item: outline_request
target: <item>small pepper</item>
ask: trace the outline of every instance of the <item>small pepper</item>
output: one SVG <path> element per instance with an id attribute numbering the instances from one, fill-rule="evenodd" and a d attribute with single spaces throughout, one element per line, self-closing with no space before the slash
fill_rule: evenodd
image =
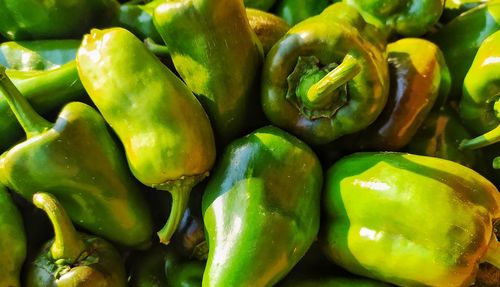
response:
<path id="1" fill-rule="evenodd" d="M 290 28 L 288 24 L 281 18 L 273 14 L 259 10 L 250 8 L 247 8 L 246 11 L 250 26 L 255 33 L 262 44 L 264 54 L 267 54 L 271 48 Z"/>
<path id="2" fill-rule="evenodd" d="M 208 182 L 202 201 L 202 209 L 209 249 L 209 253 L 202 286 L 271 286 L 283 278 L 304 255 L 315 239 L 319 228 L 320 204 L 319 200 L 322 184 L 322 170 L 318 159 L 311 149 L 300 140 L 284 131 L 272 126 L 268 126 L 259 129 L 242 138 L 233 141 L 226 149 Z"/>
<path id="3" fill-rule="evenodd" d="M 54 125 L 37 114 L 10 80 L 0 65 L 0 93 L 7 101 L 13 112 L 26 133 L 27 139 L 12 148 L 0 156 L 0 182 L 22 196 L 27 200 L 31 200 L 35 192 L 43 190 L 54 194 L 63 205 L 71 218 L 80 226 L 99 236 L 128 247 L 143 247 L 149 244 L 152 231 L 152 219 L 139 187 L 129 170 L 124 157 L 100 114 L 92 108 L 82 103 L 73 102 L 63 107 Z"/>
<path id="4" fill-rule="evenodd" d="M 280 0 L 276 6 L 274 13 L 283 18 L 289 25 L 293 26 L 298 23 L 310 17 L 315 16 L 319 14 L 327 7 L 331 4 L 331 0 L 317 0 L 313 1 L 305 0 Z"/>
<path id="5" fill-rule="evenodd" d="M 444 159 L 400 153 L 380 152 L 376 153 L 359 153 L 344 157 L 328 170 L 323 201 L 325 211 L 323 241 L 325 252 L 335 263 L 353 273 L 402 286 L 469 286 L 474 280 L 478 264 L 485 261 L 500 268 L 500 245 L 493 231 L 493 226 L 500 218 L 500 193 L 493 184 L 476 172 L 464 166 Z"/>
<path id="6" fill-rule="evenodd" d="M 0 185 L 0 245 L 2 248 L 0 255 L 0 286 L 11 287 L 20 287 L 21 277 L 21 269 L 25 260 L 27 251 L 27 245 L 26 236 L 21 215 L 6 188 Z"/>
<path id="7" fill-rule="evenodd" d="M 53 195 L 40 192 L 33 195 L 33 203 L 39 208 L 44 210 L 52 223 L 55 235 L 53 239 L 45 244 L 35 259 L 29 264 L 26 279 L 26 287 L 62 286 L 69 287 L 93 287 L 97 286 L 108 287 L 127 287 L 124 263 L 118 251 L 108 242 L 98 237 L 77 232 L 62 206 Z"/>

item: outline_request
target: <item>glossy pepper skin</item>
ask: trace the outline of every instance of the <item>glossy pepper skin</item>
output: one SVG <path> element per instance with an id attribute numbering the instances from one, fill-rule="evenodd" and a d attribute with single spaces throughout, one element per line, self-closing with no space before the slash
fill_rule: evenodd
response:
<path id="1" fill-rule="evenodd" d="M 93 233 L 124 246 L 141 248 L 150 243 L 152 228 L 151 216 L 138 184 L 129 170 L 122 152 L 108 130 L 103 118 L 96 110 L 82 103 L 73 102 L 63 107 L 54 125 L 35 112 L 0 68 L 0 93 L 4 96 L 26 133 L 27 139 L 11 148 L 0 156 L 0 182 L 30 201 L 35 192 L 42 190 L 52 193 L 64 206 L 72 220 L 80 226 Z"/>
<path id="2" fill-rule="evenodd" d="M 442 13 L 445 0 L 391 0 L 387 1 L 373 0 L 345 0 L 344 2 L 356 8 L 367 22 L 381 29 L 396 33 L 403 36 L 412 37 L 420 36 L 426 33 L 439 19 Z"/>
<path id="3" fill-rule="evenodd" d="M 227 147 L 207 185 L 202 201 L 202 209 L 209 249 L 209 253 L 202 286 L 271 286 L 283 278 L 304 255 L 315 239 L 319 228 L 319 200 L 322 184 L 322 169 L 316 156 L 308 146 L 298 139 L 284 131 L 272 126 L 268 126 L 259 129 L 242 138 L 235 140 Z"/>
<path id="4" fill-rule="evenodd" d="M 381 112 L 387 100 L 389 87 L 388 65 L 381 39 L 376 38 L 372 26 L 365 23 L 355 9 L 342 3 L 336 3 L 325 9 L 322 14 L 307 19 L 291 28 L 269 52 L 266 58 L 263 70 L 261 99 L 263 109 L 268 119 L 275 125 L 293 133 L 308 143 L 316 145 L 329 143 L 341 136 L 359 131 L 371 124 Z"/>
<path id="5" fill-rule="evenodd" d="M 331 4 L 331 0 L 317 0 L 313 1 L 305 0 L 280 0 L 274 12 L 276 14 L 283 18 L 288 24 L 292 26 L 310 17 L 315 16 L 319 14 L 327 7 Z"/>
<path id="6" fill-rule="evenodd" d="M 500 267 L 500 246 L 493 231 L 493 225 L 500 217 L 500 195 L 494 185 L 475 171 L 453 162 L 437 158 L 400 153 L 379 152 L 375 153 L 359 153 L 348 156 L 335 163 L 328 171 L 323 202 L 326 214 L 324 222 L 323 239 L 326 254 L 337 264 L 353 273 L 402 286 L 469 286 L 474 280 L 479 262 L 486 261 Z"/>
<path id="7" fill-rule="evenodd" d="M 165 0 L 155 0 L 144 4 L 134 3 L 138 1 L 132 1 L 121 5 L 116 15 L 112 25 L 125 28 L 135 34 L 138 38 L 143 39 L 149 38 L 158 43 L 162 43 L 162 39 L 155 28 L 153 21 L 153 17 L 154 9 Z"/>
<path id="8" fill-rule="evenodd" d="M 271 13 L 251 8 L 247 8 L 246 12 L 250 26 L 262 44 L 264 54 L 267 54 L 271 48 L 290 28 L 288 24 L 281 18 Z"/>
<path id="9" fill-rule="evenodd" d="M 258 104 L 258 84 L 263 55 L 261 44 L 249 25 L 242 0 L 177 0 L 167 1 L 156 8 L 154 15 L 154 22 L 169 50 L 176 69 L 189 88 L 195 93 L 209 115 L 218 143 L 222 145 L 243 134 L 256 125 L 257 118 L 259 113 Z"/>
<path id="10" fill-rule="evenodd" d="M 444 104 L 450 88 L 450 75 L 442 53 L 438 47 L 430 41 L 418 38 L 404 38 L 387 45 L 390 81 L 390 88 L 388 100 L 382 112 L 373 123 L 364 130 L 354 136 L 356 144 L 360 149 L 393 151 L 398 150 L 410 143 L 413 137 L 434 106 Z M 349 145 L 353 145 L 353 139 L 348 137 Z"/>
<path id="11" fill-rule="evenodd" d="M 435 33 L 431 34 L 428 38 L 439 46 L 443 53 L 451 75 L 451 82 L 450 99 L 459 100 L 462 93 L 464 79 L 472 63 L 476 53 L 480 46 L 487 37 L 500 29 L 500 2 L 493 1 L 477 7 L 466 12 L 455 18 L 440 29 Z"/>
<path id="12" fill-rule="evenodd" d="M 29 101 L 36 111 L 44 115 L 57 111 L 66 104 L 73 101 L 83 101 L 87 100 L 84 88 L 79 79 L 75 61 L 73 60 L 61 66 L 61 67 L 46 71 L 23 71 L 7 69 L 6 73 L 25 98 Z M 23 131 L 14 114 L 9 107 L 7 100 L 0 93 L 0 134 L 3 134 L 0 138 L 0 153 L 5 151 L 23 138 Z"/>
<path id="13" fill-rule="evenodd" d="M 76 1 L 58 0 L 50 1 L 28 0 L 2 0 L 0 3 L 0 10 L 3 14 L 0 18 L 0 34 L 10 40 L 22 40 L 79 38 L 91 28 L 97 26 L 103 25 L 109 22 L 111 16 L 116 12 L 119 7 L 119 3 L 114 0 L 96 0 Z"/>
<path id="14" fill-rule="evenodd" d="M 130 169 L 136 178 L 145 185 L 161 190 L 168 190 L 172 195 L 172 206 L 170 216 L 165 226 L 158 233 L 161 242 L 167 244 L 176 229 L 187 205 L 190 191 L 197 183 L 205 178 L 215 161 L 215 142 L 210 122 L 202 106 L 182 81 L 178 78 L 164 65 L 130 32 L 120 27 L 101 30 L 94 29 L 91 33 L 86 35 L 77 54 L 78 70 L 80 78 L 86 90 L 106 121 L 116 133 L 124 146 Z M 123 51 L 123 47 L 127 47 L 127 51 Z"/>
<path id="15" fill-rule="evenodd" d="M 447 23 L 452 20 L 456 17 L 465 12 L 491 0 L 474 1 L 468 0 L 446 0 L 445 3 L 443 12 L 441 17 L 439 21 L 441 23 Z"/>
<path id="16" fill-rule="evenodd" d="M 126 287 L 126 280 L 124 263 L 116 248 L 106 241 L 98 237 L 77 232 L 64 209 L 54 196 L 48 193 L 39 192 L 33 195 L 33 203 L 39 208 L 45 211 L 53 226 L 54 232 L 54 239 L 46 243 L 33 261 L 29 265 L 26 277 L 26 287 L 44 287 L 48 286 L 61 287 L 93 287 L 97 286 L 108 287 Z"/>
<path id="17" fill-rule="evenodd" d="M 244 6 L 250 8 L 258 9 L 264 11 L 266 11 L 270 9 L 276 1 L 277 0 L 244 0 Z"/>
<path id="18" fill-rule="evenodd" d="M 1 252 L 0 259 L 0 286 L 11 287 L 20 287 L 21 271 L 22 266 L 26 257 L 27 249 L 27 245 L 26 236 L 21 215 L 6 188 L 0 185 L 0 248 Z"/>
<path id="19" fill-rule="evenodd" d="M 76 52 L 81 42 L 78 40 L 39 40 L 37 41 L 21 41 L 17 42 L 13 41 L 5 42 L 0 44 L 0 65 L 2 65 L 9 69 L 25 71 L 40 70 L 49 70 L 58 68 L 66 63 L 76 59 Z"/>

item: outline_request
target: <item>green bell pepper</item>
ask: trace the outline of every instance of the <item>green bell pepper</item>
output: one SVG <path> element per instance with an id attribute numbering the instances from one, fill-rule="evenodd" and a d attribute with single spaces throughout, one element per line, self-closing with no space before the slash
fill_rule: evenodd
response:
<path id="1" fill-rule="evenodd" d="M 493 231 L 493 226 L 500 218 L 500 194 L 493 184 L 476 172 L 462 165 L 443 159 L 400 153 L 379 152 L 375 153 L 359 153 L 348 156 L 335 163 L 327 172 L 323 202 L 325 212 L 323 241 L 327 255 L 337 264 L 353 273 L 402 286 L 468 286 L 473 282 L 479 262 L 487 261 L 500 269 L 500 245 Z"/>
<path id="2" fill-rule="evenodd" d="M 52 223 L 54 231 L 54 239 L 44 245 L 35 259 L 29 265 L 26 275 L 26 287 L 62 286 L 69 287 L 93 287 L 97 286 L 110 287 L 127 287 L 124 264 L 123 260 L 117 250 L 109 243 L 98 237 L 77 232 L 62 206 L 53 195 L 39 192 L 33 195 L 33 203 L 39 208 L 44 210 Z"/>
<path id="3" fill-rule="evenodd" d="M 249 8 L 260 9 L 258 10 L 266 11 L 270 9 L 276 1 L 277 0 L 244 0 L 244 6 Z"/>
<path id="4" fill-rule="evenodd" d="M 322 184 L 322 170 L 318 158 L 308 146 L 295 137 L 273 126 L 268 126 L 259 129 L 242 138 L 233 141 L 226 149 L 208 182 L 202 201 L 202 209 L 209 249 L 208 259 L 202 286 L 271 286 L 283 278 L 304 255 L 315 239 L 319 228 L 320 204 L 319 200 Z"/>
<path id="5" fill-rule="evenodd" d="M 388 31 L 388 34 L 395 33 L 405 36 L 416 37 L 425 34 L 439 19 L 442 13 L 445 0 L 387 0 L 383 1 L 377 0 L 344 0 L 347 4 L 356 8 L 367 22 L 381 29 Z"/>
<path id="6" fill-rule="evenodd" d="M 121 5 L 112 22 L 113 26 L 117 26 L 122 27 L 132 32 L 139 38 L 143 40 L 149 38 L 157 43 L 161 43 L 162 39 L 155 28 L 153 21 L 153 17 L 154 9 L 161 3 L 166 1 L 162 0 L 155 0 L 144 4 L 138 4 L 137 1 L 131 1 Z"/>
<path id="7" fill-rule="evenodd" d="M 167 244 L 175 231 L 187 205 L 191 189 L 207 176 L 215 161 L 215 142 L 209 118 L 196 98 L 182 81 L 178 78 L 149 51 L 137 37 L 123 28 L 112 28 L 103 30 L 94 29 L 84 37 L 83 42 L 77 54 L 78 70 L 80 78 L 87 92 L 105 119 L 117 134 L 124 146 L 130 169 L 136 178 L 145 185 L 161 190 L 168 190 L 172 196 L 172 205 L 171 212 L 166 224 L 158 233 L 161 242 Z"/>
<path id="8" fill-rule="evenodd" d="M 81 42 L 78 40 L 39 40 L 37 41 L 22 41 L 16 42 L 12 41 L 6 42 L 0 44 L 0 65 L 2 65 L 9 69 L 26 71 L 37 70 L 49 70 L 57 68 L 75 59 L 77 50 Z"/>
<path id="9" fill-rule="evenodd" d="M 313 1 L 305 0 L 280 0 L 274 9 L 274 13 L 283 18 L 289 25 L 293 26 L 298 23 L 310 17 L 315 16 L 319 14 L 327 7 L 331 4 L 331 0 L 317 0 Z"/>
<path id="10" fill-rule="evenodd" d="M 183 258 L 171 247 L 165 259 L 164 272 L 169 286 L 196 287 L 202 287 L 202 281 L 205 268 L 205 261 L 189 260 Z"/>
<path id="11" fill-rule="evenodd" d="M 78 225 L 95 234 L 122 245 L 130 247 L 142 247 L 150 243 L 152 228 L 151 216 L 138 184 L 130 172 L 124 157 L 100 114 L 92 108 L 82 103 L 74 102 L 63 107 L 54 125 L 37 114 L 5 74 L 5 69 L 0 69 L 0 93 L 6 100 L 26 133 L 27 139 L 23 142 L 18 144 L 0 156 L 0 182 L 22 196 L 27 200 L 31 200 L 35 192 L 43 190 L 54 194 L 66 209 L 69 215 Z"/>
<path id="12" fill-rule="evenodd" d="M 0 34 L 11 40 L 31 40 L 55 38 L 61 39 L 68 38 L 79 38 L 91 28 L 97 26 L 108 24 L 111 17 L 119 9 L 119 3 L 114 0 L 95 0 L 77 1 L 55 0 L 50 1 L 28 0 L 0 0 L 0 10 L 3 14 L 0 18 Z"/>
<path id="13" fill-rule="evenodd" d="M 364 21 L 355 9 L 343 3 L 336 3 L 324 10 L 322 14 L 307 19 L 291 28 L 269 52 L 264 63 L 262 82 L 262 107 L 268 119 L 275 125 L 293 133 L 306 142 L 316 145 L 329 143 L 341 136 L 362 130 L 374 121 L 381 112 L 387 100 L 389 88 L 388 66 L 382 38 L 375 37 L 375 29 Z"/>
<path id="14" fill-rule="evenodd" d="M 6 188 L 0 185 L 0 246 L 1 250 L 0 259 L 0 286 L 13 287 L 21 287 L 21 269 L 26 257 L 27 249 L 27 245 L 26 236 L 21 215 Z"/>
<path id="15" fill-rule="evenodd" d="M 258 88 L 260 72 L 263 56 L 261 44 L 249 25 L 242 0 L 178 0 L 166 1 L 157 7 L 154 14 L 154 22 L 169 50 L 175 67 L 187 85 L 197 96 L 209 115 L 218 142 L 222 146 L 231 140 L 243 134 L 259 124 Z"/>
<path id="16" fill-rule="evenodd" d="M 281 18 L 273 14 L 259 10 L 250 8 L 246 8 L 246 12 L 250 26 L 262 44 L 264 54 L 267 54 L 271 48 L 290 28 L 288 24 Z"/>
<path id="17" fill-rule="evenodd" d="M 459 100 L 462 94 L 463 85 L 464 79 L 480 46 L 487 37 L 500 29 L 500 2 L 496 1 L 493 1 L 479 6 L 466 12 L 455 18 L 440 29 L 435 33 L 429 35 L 428 38 L 439 46 L 443 53 L 451 75 L 451 82 L 450 99 Z"/>
<path id="18" fill-rule="evenodd" d="M 299 281 L 282 285 L 279 287 L 390 287 L 391 285 L 376 281 L 368 279 L 357 278 L 341 277 L 333 277 L 328 278 L 314 278 L 306 279 Z"/>
<path id="19" fill-rule="evenodd" d="M 446 0 L 445 2 L 444 9 L 439 22 L 445 24 L 452 20 L 456 17 L 465 12 L 482 4 L 489 2 L 491 0 Z"/>

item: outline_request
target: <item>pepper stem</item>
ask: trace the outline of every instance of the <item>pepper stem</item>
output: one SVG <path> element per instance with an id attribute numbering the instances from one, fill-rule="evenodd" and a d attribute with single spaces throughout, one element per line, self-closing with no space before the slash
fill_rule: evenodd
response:
<path id="1" fill-rule="evenodd" d="M 303 101 L 307 108 L 311 109 L 322 108 L 332 102 L 332 99 L 335 95 L 334 91 L 341 87 L 357 75 L 361 71 L 361 67 L 357 59 L 348 54 L 344 58 L 341 64 L 336 67 L 321 79 L 310 87 Z"/>
<path id="2" fill-rule="evenodd" d="M 32 107 L 24 96 L 20 92 L 6 74 L 6 68 L 0 65 L 0 93 L 6 100 L 11 109 L 15 115 L 18 121 L 23 128 L 28 138 L 38 135 L 51 128 L 52 124 L 39 115 Z"/>
<path id="3" fill-rule="evenodd" d="M 182 218 L 188 204 L 191 187 L 176 186 L 169 189 L 172 196 L 172 205 L 169 217 L 166 223 L 162 229 L 157 232 L 161 243 L 168 245 L 180 222 Z"/>
<path id="4" fill-rule="evenodd" d="M 493 235 L 488 247 L 488 249 L 483 259 L 484 262 L 487 262 L 496 267 L 500 269 L 500 244 L 497 240 L 495 235 Z"/>
<path id="5" fill-rule="evenodd" d="M 459 149 L 476 149 L 490 145 L 500 141 L 500 125 L 497 126 L 497 127 L 490 131 L 484 134 L 472 139 L 467 139 L 462 141 L 459 146 Z"/>
<path id="6" fill-rule="evenodd" d="M 147 38 L 143 41 L 147 49 L 157 56 L 161 56 L 165 57 L 170 56 L 170 53 L 168 47 L 164 45 L 160 45 L 156 43 L 153 39 L 149 38 Z"/>
<path id="7" fill-rule="evenodd" d="M 52 256 L 55 261 L 63 259 L 68 264 L 72 264 L 77 261 L 84 251 L 85 251 L 86 247 L 84 243 L 80 238 L 71 221 L 62 206 L 53 195 L 46 193 L 40 193 L 40 192 L 33 195 L 33 202 L 35 206 L 43 210 L 48 216 L 53 226 L 54 230 L 55 238 L 50 250 Z"/>

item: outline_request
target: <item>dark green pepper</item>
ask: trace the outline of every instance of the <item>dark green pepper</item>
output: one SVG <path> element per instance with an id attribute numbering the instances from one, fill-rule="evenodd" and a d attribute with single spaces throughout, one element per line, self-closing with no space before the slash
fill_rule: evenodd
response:
<path id="1" fill-rule="evenodd" d="M 9 69 L 25 71 L 38 70 L 49 70 L 58 68 L 62 65 L 75 59 L 77 50 L 81 42 L 78 40 L 40 40 L 36 41 L 27 41 L 13 42 L 15 41 L 5 42 L 0 44 L 0 65 L 2 65 Z"/>
<path id="2" fill-rule="evenodd" d="M 442 13 L 445 0 L 387 0 L 383 1 L 377 0 L 344 0 L 347 4 L 356 8 L 367 22 L 381 29 L 387 30 L 390 35 L 391 31 L 404 36 L 420 36 L 426 33 L 439 19 Z"/>
<path id="3" fill-rule="evenodd" d="M 20 287 L 21 271 L 22 266 L 26 257 L 27 249 L 27 245 L 25 232 L 21 215 L 8 192 L 4 187 L 0 185 L 0 246 L 1 250 L 0 261 L 0 286 L 11 287 Z"/>
<path id="4" fill-rule="evenodd" d="M 164 268 L 165 275 L 169 286 L 196 287 L 202 287 L 202 281 L 205 268 L 205 261 L 187 260 L 181 257 L 171 246 L 166 258 Z"/>
<path id="5" fill-rule="evenodd" d="M 331 4 L 331 0 L 317 0 L 313 1 L 307 0 L 280 0 L 277 5 L 273 12 L 283 18 L 289 25 L 293 26 L 298 23 L 308 18 L 319 14 L 327 7 Z"/>
<path id="6" fill-rule="evenodd" d="M 63 205 L 72 219 L 80 226 L 93 233 L 120 244 L 130 247 L 142 247 L 150 243 L 152 228 L 151 216 L 139 187 L 129 170 L 125 159 L 100 114 L 88 105 L 76 102 L 70 103 L 63 108 L 54 124 L 47 121 L 34 111 L 27 101 L 19 92 L 6 75 L 4 69 L 0 69 L 0 94 L 4 96 L 27 135 L 27 140 L 18 144 L 0 156 L 0 182 L 21 195 L 27 200 L 31 200 L 35 192 L 43 190 L 54 194 Z"/>
<path id="7" fill-rule="evenodd" d="M 500 268 L 500 245 L 493 231 L 493 224 L 500 219 L 500 194 L 493 184 L 476 172 L 462 165 L 443 159 L 400 153 L 381 152 L 377 153 L 359 153 L 348 156 L 335 163 L 328 171 L 323 201 L 325 213 L 323 241 L 327 255 L 337 264 L 353 273 L 402 286 L 469 286 L 474 280 L 478 263 L 486 261 Z"/>
<path id="8" fill-rule="evenodd" d="M 124 146 L 130 169 L 137 179 L 146 185 L 161 190 L 168 190 L 172 195 L 172 206 L 170 216 L 166 224 L 158 233 L 161 242 L 167 244 L 177 227 L 187 205 L 191 189 L 207 176 L 215 160 L 215 142 L 209 118 L 196 98 L 182 81 L 178 78 L 149 51 L 140 40 L 130 32 L 122 28 L 111 28 L 103 30 L 94 29 L 84 37 L 82 45 L 77 53 L 78 71 L 82 82 L 90 97 L 106 120 L 116 133 Z"/>
<path id="9" fill-rule="evenodd" d="M 259 10 L 255 9 L 247 8 L 246 12 L 250 26 L 255 33 L 262 44 L 264 54 L 267 54 L 271 48 L 290 28 L 288 24 L 281 18 L 273 14 Z"/>
<path id="10" fill-rule="evenodd" d="M 168 250 L 164 245 L 155 245 L 149 249 L 141 252 L 130 257 L 129 260 L 132 263 L 128 285 L 130 287 L 172 287 L 168 284 L 165 272 L 164 267 Z"/>
<path id="11" fill-rule="evenodd" d="M 155 28 L 153 21 L 153 15 L 154 9 L 161 3 L 166 1 L 163 0 L 156 0 L 143 4 L 138 4 L 133 1 L 120 5 L 119 11 L 115 14 L 115 18 L 113 21 L 113 25 L 125 28 L 133 33 L 142 40 L 149 38 L 158 43 L 162 43 L 162 39 Z"/>
<path id="12" fill-rule="evenodd" d="M 266 11 L 270 9 L 276 1 L 277 0 L 244 0 L 244 3 L 245 7 L 258 9 L 264 11 Z"/>
<path id="13" fill-rule="evenodd" d="M 258 105 L 258 86 L 263 54 L 261 44 L 249 25 L 242 0 L 177 0 L 167 1 L 157 7 L 154 14 L 154 21 L 159 33 L 168 47 L 175 67 L 187 85 L 197 96 L 209 115 L 218 142 L 223 145 L 236 137 L 243 135 L 249 129 L 256 126 L 259 112 Z"/>
<path id="14" fill-rule="evenodd" d="M 464 78 L 470 67 L 477 51 L 484 40 L 490 35 L 500 29 L 500 2 L 496 1 L 493 1 L 479 6 L 466 12 L 455 18 L 440 29 L 435 33 L 429 35 L 429 39 L 438 45 L 443 53 L 451 75 L 451 85 L 450 96 L 455 100 L 459 100 L 462 93 Z"/>
<path id="15" fill-rule="evenodd" d="M 257 130 L 246 136 L 234 141 L 227 147 L 207 185 L 202 201 L 202 208 L 209 249 L 208 261 L 203 279 L 203 286 L 271 286 L 283 278 L 304 255 L 315 239 L 319 228 L 320 204 L 319 200 L 322 184 L 322 170 L 318 158 L 308 146 L 295 137 L 275 127 L 269 126 Z"/>
<path id="16" fill-rule="evenodd" d="M 322 14 L 308 19 L 294 26 L 273 47 L 267 55 L 263 70 L 262 85 L 262 105 L 267 118 L 275 125 L 293 133 L 305 141 L 316 145 L 328 143 L 344 135 L 360 131 L 372 123 L 381 112 L 387 100 L 389 88 L 388 66 L 382 39 L 376 37 L 372 26 L 366 23 L 355 9 L 343 3 L 336 3 L 325 9 Z"/>
<path id="17" fill-rule="evenodd" d="M 440 23 L 447 23 L 452 20 L 456 17 L 465 12 L 480 5 L 481 4 L 486 3 L 491 0 L 446 0 L 445 2 L 444 9 L 442 15 L 440 19 Z"/>
<path id="18" fill-rule="evenodd" d="M 111 16 L 119 9 L 119 3 L 114 0 L 94 0 L 78 1 L 56 0 L 49 1 L 29 0 L 0 0 L 0 10 L 2 14 L 0 18 L 0 34 L 11 40 L 30 40 L 56 38 L 60 39 L 69 38 L 79 38 L 91 28 L 109 23 Z"/>
<path id="19" fill-rule="evenodd" d="M 312 278 L 286 284 L 279 286 L 286 287 L 388 287 L 392 285 L 368 279 L 343 277 L 331 277 L 329 278 Z"/>
<path id="20" fill-rule="evenodd" d="M 46 193 L 35 193 L 33 197 L 33 203 L 39 208 L 44 210 L 52 223 L 55 235 L 53 239 L 45 244 L 37 256 L 29 265 L 26 277 L 26 287 L 33 287 L 61 286 L 68 287 L 93 287 L 97 286 L 108 287 L 126 287 L 126 280 L 124 263 L 118 251 L 109 243 L 98 237 L 77 232 L 62 206 L 53 195 Z"/>

